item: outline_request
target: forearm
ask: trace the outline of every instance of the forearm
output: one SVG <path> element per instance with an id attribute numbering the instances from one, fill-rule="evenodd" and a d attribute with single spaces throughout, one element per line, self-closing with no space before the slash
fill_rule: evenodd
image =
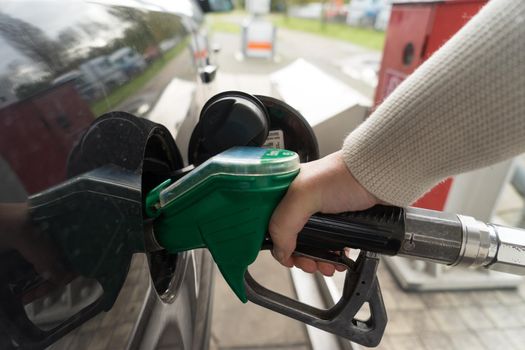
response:
<path id="1" fill-rule="evenodd" d="M 396 89 L 359 128 L 350 134 L 344 142 L 343 151 L 346 164 L 353 175 L 367 190 L 380 199 L 396 205 L 408 205 L 445 177 L 488 165 L 515 156 L 525 150 L 525 1 L 507 0 L 493 0 L 442 48 L 431 57 Z"/>

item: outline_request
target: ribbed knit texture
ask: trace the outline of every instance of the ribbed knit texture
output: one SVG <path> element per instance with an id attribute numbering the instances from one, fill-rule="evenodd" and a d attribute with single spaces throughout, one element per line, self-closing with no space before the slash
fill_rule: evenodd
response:
<path id="1" fill-rule="evenodd" d="M 402 83 L 376 110 L 369 118 L 346 138 L 343 147 L 344 160 L 352 174 L 365 188 L 380 199 L 393 204 L 403 206 L 409 205 L 440 181 L 449 176 L 496 163 L 525 151 L 525 0 L 492 0 L 450 40 Z"/>

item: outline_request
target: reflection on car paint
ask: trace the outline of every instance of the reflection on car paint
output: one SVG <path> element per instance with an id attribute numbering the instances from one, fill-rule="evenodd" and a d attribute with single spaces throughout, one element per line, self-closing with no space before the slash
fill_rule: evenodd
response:
<path id="1" fill-rule="evenodd" d="M 199 108 L 203 104 L 197 72 L 199 67 L 209 61 L 205 38 L 195 38 L 206 34 L 201 28 L 203 19 L 199 9 L 192 1 L 125 1 L 71 2 L 66 0 L 50 2 L 5 2 L 0 10 L 0 46 L 3 52 L 0 67 L 0 262 L 0 320 L 4 319 L 6 310 L 28 321 L 43 330 L 51 329 L 89 305 L 101 295 L 101 288 L 98 282 L 69 269 L 63 262 L 67 259 L 57 246 L 57 242 L 32 225 L 28 219 L 27 196 L 44 191 L 67 180 L 67 166 L 73 150 L 87 129 L 99 116 L 108 111 L 121 110 L 163 122 L 182 143 L 186 142 L 197 120 Z M 53 348 L 88 348 L 89 343 L 110 349 L 124 347 L 121 336 L 130 344 L 132 331 L 139 321 L 139 314 L 148 287 L 147 264 L 143 256 L 136 256 L 121 294 L 110 312 L 95 317 L 81 328 L 82 332 L 73 333 L 54 344 Z M 0 348 L 18 347 L 21 335 L 11 330 L 0 332 Z M 35 340 L 40 336 L 37 331 L 31 331 Z M 111 329 L 113 336 L 103 333 Z M 107 336 L 94 337 L 101 332 Z"/>

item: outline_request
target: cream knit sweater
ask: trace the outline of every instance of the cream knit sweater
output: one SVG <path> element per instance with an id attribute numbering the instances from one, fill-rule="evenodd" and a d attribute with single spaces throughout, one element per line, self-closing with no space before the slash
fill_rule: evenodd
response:
<path id="1" fill-rule="evenodd" d="M 445 177 L 496 163 L 525 151 L 525 0 L 492 0 L 450 40 L 411 75 L 387 98 L 365 122 L 344 140 L 343 153 L 346 164 L 353 175 L 365 188 L 380 199 L 395 205 L 405 206 L 410 204 Z"/>

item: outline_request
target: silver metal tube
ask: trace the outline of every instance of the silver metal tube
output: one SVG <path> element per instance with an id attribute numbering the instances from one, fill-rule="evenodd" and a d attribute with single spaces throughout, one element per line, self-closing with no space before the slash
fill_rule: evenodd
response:
<path id="1" fill-rule="evenodd" d="M 488 269 L 515 274 L 520 275 L 525 275 L 525 230 L 517 228 L 507 227 L 497 225 L 489 224 L 489 228 L 493 230 L 494 234 L 497 238 L 497 248 L 493 258 L 485 265 Z"/>
<path id="2" fill-rule="evenodd" d="M 484 266 L 492 260 L 497 250 L 497 238 L 492 229 L 491 231 L 486 224 L 471 217 L 458 215 L 458 218 L 462 224 L 462 248 L 457 260 L 452 264 L 467 267 L 477 267 Z"/>
<path id="3" fill-rule="evenodd" d="M 405 238 L 398 255 L 444 264 L 451 265 L 458 259 L 462 245 L 462 224 L 457 215 L 442 212 L 410 207 L 406 209 L 405 226 Z"/>
<path id="4" fill-rule="evenodd" d="M 490 269 L 514 274 L 525 275 L 525 230 L 484 223 L 471 217 L 417 208 L 407 208 L 405 222 L 405 237 L 398 255 L 442 264 L 467 267 L 484 267 Z"/>

